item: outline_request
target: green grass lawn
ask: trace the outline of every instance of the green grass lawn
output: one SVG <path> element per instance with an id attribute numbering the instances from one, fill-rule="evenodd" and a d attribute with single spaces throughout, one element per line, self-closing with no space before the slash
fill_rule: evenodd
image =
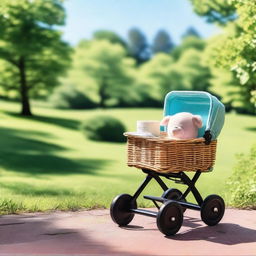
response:
<path id="1" fill-rule="evenodd" d="M 162 111 L 158 109 L 122 109 L 79 111 L 58 110 L 36 107 L 32 108 L 36 117 L 23 118 L 18 115 L 20 105 L 13 103 L 0 102 L 0 116 L 1 120 L 0 133 L 1 146 L 0 151 L 0 191 L 1 195 L 0 204 L 0 213 L 8 213 L 26 211 L 42 211 L 56 209 L 64 210 L 69 209 L 75 210 L 82 208 L 109 207 L 111 201 L 114 196 L 121 193 L 133 193 L 145 176 L 141 171 L 126 166 L 126 144 L 93 142 L 86 139 L 80 130 L 80 122 L 98 114 L 105 114 L 116 117 L 125 123 L 127 130 L 131 131 L 135 129 L 136 120 L 161 119 Z M 256 126 L 255 117 L 231 114 L 227 114 L 224 130 L 219 138 L 216 166 L 213 172 L 204 174 L 199 180 L 198 185 L 203 196 L 214 193 L 227 197 L 225 187 L 225 181 L 232 172 L 232 168 L 235 162 L 235 153 L 247 153 L 252 144 L 256 142 Z M 161 195 L 161 191 L 153 182 L 148 187 L 144 194 Z M 149 206 L 150 202 L 140 199 L 140 206 Z"/>

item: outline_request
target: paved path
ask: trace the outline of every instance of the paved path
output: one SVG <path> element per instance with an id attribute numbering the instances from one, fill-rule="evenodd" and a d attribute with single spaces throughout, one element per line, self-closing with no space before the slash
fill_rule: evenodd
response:
<path id="1" fill-rule="evenodd" d="M 30 254 L 73 255 L 141 255 L 256 255 L 256 211 L 252 211 L 227 209 L 225 216 L 221 223 L 214 227 L 209 227 L 203 224 L 199 219 L 199 212 L 186 210 L 183 226 L 177 235 L 169 238 L 163 236 L 158 230 L 156 226 L 155 219 L 143 216 L 136 215 L 130 226 L 123 228 L 117 227 L 111 220 L 107 210 L 101 210 L 74 212 L 58 212 L 46 214 L 29 214 L 4 216 L 0 217 L 0 255 Z"/>

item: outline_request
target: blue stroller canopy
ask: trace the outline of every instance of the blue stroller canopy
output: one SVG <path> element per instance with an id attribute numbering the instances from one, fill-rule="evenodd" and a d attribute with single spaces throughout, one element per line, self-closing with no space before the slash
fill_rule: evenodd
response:
<path id="1" fill-rule="evenodd" d="M 164 116 L 171 115 L 181 112 L 188 112 L 196 115 L 200 115 L 202 118 L 203 124 L 202 128 L 200 128 L 198 133 L 198 137 L 203 137 L 205 134 L 210 133 L 212 140 L 217 139 L 218 135 L 219 135 L 224 124 L 225 114 L 225 108 L 223 104 L 214 96 L 209 93 L 201 91 L 172 91 L 167 94 L 165 98 L 164 109 Z"/>

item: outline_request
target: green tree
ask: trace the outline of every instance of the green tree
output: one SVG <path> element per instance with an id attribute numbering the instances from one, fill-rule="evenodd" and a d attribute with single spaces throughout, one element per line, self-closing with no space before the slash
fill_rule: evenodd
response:
<path id="1" fill-rule="evenodd" d="M 127 44 L 126 43 L 119 35 L 112 31 L 106 30 L 98 30 L 93 33 L 93 39 L 100 40 L 106 40 L 112 43 L 117 43 L 121 45 L 125 48 L 127 48 Z"/>
<path id="2" fill-rule="evenodd" d="M 126 57 L 126 50 L 119 44 L 113 44 L 106 40 L 94 40 L 90 41 L 84 41 L 77 46 L 73 58 L 73 65 L 64 83 L 74 86 L 78 91 L 82 92 L 90 99 L 96 102 L 98 106 L 104 108 L 111 105 L 117 105 L 121 102 L 129 101 L 130 92 L 129 87 L 133 82 L 134 60 Z"/>
<path id="3" fill-rule="evenodd" d="M 14 0 L 10 1 L 6 0 L 2 0 L 0 4 L 0 25 L 1 29 L 0 38 L 0 57 L 3 61 L 3 65 L 1 68 L 0 82 L 3 90 L 13 90 L 19 92 L 19 96 L 21 100 L 22 106 L 21 115 L 31 115 L 29 97 L 37 95 L 58 84 L 58 76 L 64 72 L 69 63 L 70 46 L 61 39 L 61 33 L 54 27 L 57 25 L 63 25 L 65 20 L 65 12 L 61 0 Z"/>
<path id="4" fill-rule="evenodd" d="M 171 51 L 173 49 L 174 45 L 169 34 L 164 30 L 159 30 L 155 36 L 154 40 L 153 41 L 152 49 L 153 53 L 157 53 L 162 52 L 167 53 Z"/>
<path id="5" fill-rule="evenodd" d="M 200 38 L 193 36 L 186 36 L 188 37 L 184 37 L 180 45 L 176 46 L 171 52 L 171 56 L 176 60 L 180 58 L 180 57 L 186 50 L 191 49 L 195 49 L 201 51 L 203 51 L 206 45 L 206 42 Z"/>
<path id="6" fill-rule="evenodd" d="M 191 36 L 194 37 L 201 38 L 200 34 L 199 33 L 195 28 L 191 26 L 191 27 L 188 28 L 182 36 L 182 38 L 191 37 Z"/>
<path id="7" fill-rule="evenodd" d="M 143 64 L 139 69 L 138 82 L 141 88 L 140 91 L 144 96 L 145 99 L 152 98 L 160 102 L 164 99 L 165 94 L 171 90 L 177 89 L 176 84 L 178 87 L 178 82 L 180 79 L 180 74 L 177 70 L 173 70 L 172 66 L 174 62 L 173 58 L 166 54 L 162 53 L 158 53 L 149 61 Z M 173 77 L 178 79 L 170 79 Z M 175 84 L 172 84 L 174 80 Z"/>
<path id="8" fill-rule="evenodd" d="M 183 74 L 183 78 L 181 82 L 181 84 L 182 88 L 186 88 L 190 90 L 209 91 L 210 87 L 210 79 L 212 78 L 211 71 L 203 62 L 204 56 L 203 52 L 199 51 L 200 50 L 190 48 L 183 52 L 177 63 L 177 65 Z"/>
<path id="9" fill-rule="evenodd" d="M 218 41 L 223 39 L 225 37 L 224 33 L 221 35 L 217 35 L 207 40 L 207 45 L 203 53 L 203 61 L 204 65 L 208 67 L 211 71 L 212 77 L 210 80 L 210 88 L 211 92 L 218 96 L 225 105 L 227 111 L 235 108 L 236 109 L 244 107 L 242 103 L 243 101 L 243 93 L 241 93 L 241 86 L 238 80 L 230 70 L 222 67 L 222 65 L 216 65 L 216 53 L 215 49 Z"/>
<path id="10" fill-rule="evenodd" d="M 161 53 L 157 54 L 149 61 L 141 66 L 139 75 L 141 80 L 140 82 L 148 92 L 149 95 L 160 101 L 164 100 L 164 96 L 170 91 L 175 90 L 208 90 L 210 86 L 211 73 L 209 69 L 202 62 L 203 58 L 203 54 L 199 51 L 194 49 L 187 49 L 181 56 L 178 61 L 175 62 L 173 58 L 167 54 Z"/>
<path id="11" fill-rule="evenodd" d="M 242 1 L 238 0 L 234 0 L 230 3 L 236 8 L 236 10 L 238 17 L 234 24 L 234 30 L 227 29 L 226 37 L 219 41 L 219 45 L 217 45 L 215 50 L 216 60 L 216 65 L 220 65 L 228 69 L 231 69 L 239 80 L 241 85 L 241 93 L 243 96 L 243 104 L 246 109 L 251 113 L 255 113 L 256 109 L 256 59 L 255 55 L 256 47 L 255 39 L 256 23 L 256 2 L 246 0 Z"/>
<path id="12" fill-rule="evenodd" d="M 215 11 L 219 16 L 228 17 L 227 10 L 231 13 L 235 11 L 236 15 L 232 14 L 232 19 L 227 19 L 226 22 L 235 18 L 237 19 L 226 24 L 224 31 L 225 33 L 215 40 L 215 47 L 212 48 L 211 60 L 214 60 L 214 64 L 219 67 L 225 68 L 232 71 L 240 83 L 240 96 L 243 109 L 251 113 L 255 113 L 256 109 L 256 63 L 255 53 L 256 47 L 255 41 L 256 21 L 256 1 L 244 0 L 218 1 L 215 0 Z M 205 1 L 204 5 L 211 9 L 212 3 L 209 1 Z M 199 14 L 209 17 L 209 13 L 204 11 Z M 199 6 L 195 5 L 195 8 L 200 8 Z M 192 1 L 194 4 L 198 1 Z"/>
<path id="13" fill-rule="evenodd" d="M 233 21 L 236 17 L 235 12 L 235 8 L 234 6 L 229 4 L 229 0 L 189 0 L 193 3 L 194 10 L 198 15 L 206 17 L 207 21 L 210 22 L 216 22 L 219 24 L 223 25 L 225 24 L 229 21 Z"/>
<path id="14" fill-rule="evenodd" d="M 128 31 L 128 47 L 130 56 L 134 58 L 135 59 L 137 64 L 140 64 L 146 61 L 150 58 L 150 54 L 149 45 L 147 41 L 146 36 L 137 28 L 133 28 Z"/>

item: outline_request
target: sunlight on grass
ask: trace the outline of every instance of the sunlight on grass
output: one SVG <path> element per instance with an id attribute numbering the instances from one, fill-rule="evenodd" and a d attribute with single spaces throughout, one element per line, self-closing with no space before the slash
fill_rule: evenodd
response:
<path id="1" fill-rule="evenodd" d="M 4 214 L 24 211 L 67 210 L 76 210 L 82 208 L 95 208 L 109 207 L 113 197 L 121 193 L 133 193 L 144 178 L 144 174 L 140 171 L 126 166 L 126 145 L 119 143 L 102 143 L 90 141 L 85 138 L 80 130 L 80 122 L 86 119 L 99 114 L 106 114 L 120 119 L 130 132 L 135 129 L 136 120 L 150 119 L 160 120 L 163 112 L 159 109 L 116 109 L 81 111 L 64 111 L 41 108 L 34 108 L 35 117 L 23 118 L 16 114 L 19 110 L 19 105 L 12 103 L 0 102 L 2 124 L 0 130 L 1 145 L 0 186 L 1 199 L 0 204 L 0 212 Z M 255 122 L 255 117 L 227 114 L 226 122 L 218 144 L 216 165 L 214 171 L 203 175 L 199 180 L 198 185 L 203 196 L 214 193 L 226 196 L 225 181 L 232 171 L 236 153 L 247 152 L 252 144 L 256 141 Z M 162 191 L 152 182 L 143 194 L 161 195 Z M 150 206 L 150 202 L 140 199 L 138 203 L 142 206 Z M 177 185 L 168 182 L 172 187 Z"/>

